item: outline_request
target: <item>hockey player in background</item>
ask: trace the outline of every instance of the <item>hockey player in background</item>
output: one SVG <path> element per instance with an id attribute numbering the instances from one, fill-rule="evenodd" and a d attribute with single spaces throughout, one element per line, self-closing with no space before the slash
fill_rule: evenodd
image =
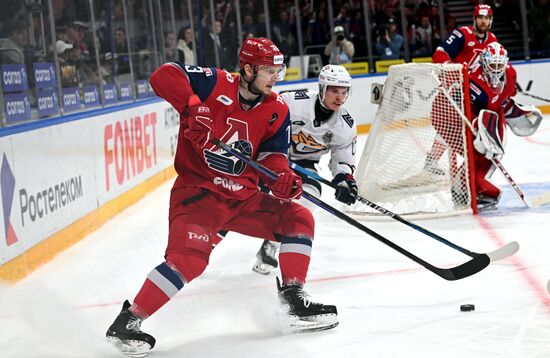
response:
<path id="1" fill-rule="evenodd" d="M 501 193 L 500 189 L 487 180 L 493 173 L 496 168 L 491 160 L 495 157 L 499 159 L 504 153 L 506 126 L 507 124 L 515 134 L 521 136 L 528 136 L 533 134 L 540 124 L 543 115 L 536 107 L 519 105 L 511 98 L 516 95 L 516 72 L 508 61 L 507 51 L 497 42 L 493 42 L 482 51 L 477 64 L 469 72 L 471 112 L 473 118 L 472 124 L 477 132 L 473 144 L 475 149 L 474 153 L 475 181 L 476 185 L 478 208 L 487 208 L 497 204 Z M 434 127 L 452 150 L 462 152 L 462 147 L 452 138 L 447 138 L 446 119 L 433 120 Z"/>
<path id="2" fill-rule="evenodd" d="M 316 166 L 323 155 L 330 153 L 329 168 L 333 175 L 333 183 L 339 186 L 335 194 L 336 199 L 348 205 L 354 204 L 358 188 L 354 178 L 357 129 L 356 124 L 344 105 L 351 92 L 351 77 L 345 68 L 340 65 L 326 65 L 320 71 L 318 80 L 319 86 L 319 91 L 312 90 L 283 93 L 281 96 L 289 106 L 292 129 L 292 136 L 290 152 L 290 159 L 302 167 L 317 174 Z M 279 243 L 265 240 L 256 256 L 257 260 L 253 267 L 254 271 L 263 274 L 269 274 L 278 264 L 276 256 Z M 321 186 L 319 182 L 298 172 L 302 179 L 304 190 L 317 197 L 321 197 Z M 300 203 L 314 212 L 316 207 L 306 200 L 301 199 Z"/>
<path id="3" fill-rule="evenodd" d="M 517 104 L 512 97 L 516 96 L 516 71 L 508 61 L 507 52 L 502 45 L 497 42 L 493 42 L 482 51 L 478 65 L 472 68 L 469 74 L 470 86 L 471 107 L 472 115 L 476 118 L 471 122 L 477 130 L 477 134 L 474 140 L 475 181 L 478 195 L 477 199 L 479 207 L 494 206 L 498 202 L 501 193 L 500 189 L 486 179 L 492 175 L 496 168 L 490 160 L 495 157 L 500 158 L 504 153 L 506 125 L 517 135 L 522 136 L 532 135 L 538 127 L 542 118 L 540 110 L 533 106 L 525 106 Z"/>
<path id="4" fill-rule="evenodd" d="M 140 329 L 142 321 L 152 315 L 206 269 L 212 249 L 213 238 L 220 230 L 229 230 L 256 237 L 281 241 L 280 258 L 282 284 L 277 277 L 278 294 L 281 302 L 289 314 L 292 327 L 297 331 L 310 331 L 334 328 L 338 323 L 336 306 L 311 302 L 303 289 L 308 271 L 314 232 L 314 221 L 310 210 L 291 200 L 300 198 L 302 190 L 301 178 L 288 167 L 288 151 L 290 144 L 290 119 L 288 106 L 272 89 L 283 66 L 283 55 L 270 39 L 252 38 L 245 41 L 240 50 L 240 75 L 234 75 L 216 68 L 205 68 L 177 63 L 165 63 L 152 74 L 150 82 L 156 94 L 168 101 L 181 115 L 180 127 L 174 165 L 178 175 L 171 191 L 169 215 L 169 238 L 163 261 L 149 273 L 133 302 L 125 301 L 121 311 L 106 333 L 108 339 L 126 354 L 143 355 L 155 346 L 155 339 Z M 257 171 L 210 142 L 211 138 L 218 138 L 244 153 L 278 174 L 277 180 L 262 178 L 273 194 L 262 193 L 258 188 L 260 176 Z"/>
<path id="5" fill-rule="evenodd" d="M 463 26 L 456 29 L 438 46 L 432 57 L 433 63 L 466 63 L 469 67 L 475 64 L 479 55 L 484 48 L 489 44 L 497 41 L 496 36 L 490 31 L 493 19 L 493 13 L 491 7 L 485 4 L 479 4 L 474 8 L 473 17 L 473 26 Z"/>

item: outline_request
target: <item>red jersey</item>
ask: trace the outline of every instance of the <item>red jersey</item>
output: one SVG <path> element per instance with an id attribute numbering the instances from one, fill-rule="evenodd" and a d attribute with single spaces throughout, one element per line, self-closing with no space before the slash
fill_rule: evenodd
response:
<path id="1" fill-rule="evenodd" d="M 166 100 L 181 114 L 186 108 L 189 96 L 194 92 L 209 107 L 213 124 L 212 135 L 256 160 L 264 160 L 269 157 L 265 164 L 275 171 L 279 168 L 288 168 L 288 152 L 290 144 L 290 119 L 288 107 L 279 95 L 273 92 L 266 96 L 250 110 L 243 110 L 239 103 L 239 76 L 234 76 L 227 72 L 216 68 L 206 68 L 178 63 L 168 63 L 161 66 L 151 75 L 150 82 L 156 94 Z M 258 191 L 259 174 L 240 160 L 212 144 L 208 144 L 202 149 L 198 148 L 184 137 L 183 132 L 185 126 L 181 121 L 174 164 L 178 177 L 174 185 L 174 189 L 185 186 L 200 187 L 216 192 L 229 199 L 244 200 Z"/>
<path id="2" fill-rule="evenodd" d="M 450 34 L 446 40 L 441 43 L 432 56 L 432 61 L 435 63 L 443 63 L 447 62 L 460 63 L 466 63 L 470 69 L 476 62 L 482 50 L 489 44 L 493 42 L 497 42 L 496 36 L 491 32 L 487 32 L 484 38 L 482 39 L 477 38 L 473 26 L 464 26 L 456 29 Z"/>
<path id="3" fill-rule="evenodd" d="M 504 119 L 504 111 L 511 103 L 510 98 L 516 95 L 516 77 L 517 77 L 515 69 L 508 63 L 506 69 L 504 86 L 500 92 L 488 85 L 483 75 L 483 71 L 481 66 L 477 67 L 469 73 L 470 88 L 470 94 L 472 106 L 472 114 L 476 116 L 481 109 L 485 109 L 493 111 L 499 114 L 500 119 Z"/>

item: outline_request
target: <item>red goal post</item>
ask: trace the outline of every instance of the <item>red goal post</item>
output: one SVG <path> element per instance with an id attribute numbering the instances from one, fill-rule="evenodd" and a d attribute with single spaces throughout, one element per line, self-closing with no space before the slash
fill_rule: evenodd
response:
<path id="1" fill-rule="evenodd" d="M 356 174 L 360 195 L 395 213 L 423 217 L 445 216 L 467 213 L 477 213 L 476 193 L 474 177 L 472 134 L 458 113 L 441 91 L 441 86 L 445 87 L 460 109 L 470 119 L 469 85 L 467 67 L 460 64 L 442 64 L 409 63 L 391 66 L 382 93 L 382 98 L 360 159 Z M 355 216 L 372 218 L 380 214 L 359 202 L 346 210 Z"/>

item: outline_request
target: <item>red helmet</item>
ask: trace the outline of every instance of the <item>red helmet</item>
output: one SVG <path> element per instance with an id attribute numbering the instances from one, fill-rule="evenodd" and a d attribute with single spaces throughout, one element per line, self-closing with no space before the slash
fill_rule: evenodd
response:
<path id="1" fill-rule="evenodd" d="M 282 53 L 274 43 L 270 39 L 261 37 L 262 38 L 251 38 L 244 41 L 239 54 L 240 66 L 243 69 L 245 64 L 274 66 L 283 64 L 284 57 Z"/>
<path id="2" fill-rule="evenodd" d="M 479 4 L 474 8 L 473 17 L 475 18 L 479 16 L 482 16 L 493 17 L 493 14 L 492 10 L 490 6 L 485 4 Z"/>

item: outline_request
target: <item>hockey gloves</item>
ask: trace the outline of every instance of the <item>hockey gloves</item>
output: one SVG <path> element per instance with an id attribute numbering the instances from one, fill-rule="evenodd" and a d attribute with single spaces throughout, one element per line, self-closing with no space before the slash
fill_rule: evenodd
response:
<path id="1" fill-rule="evenodd" d="M 474 147 L 480 154 L 484 154 L 487 159 L 491 160 L 496 156 L 504 155 L 503 140 L 503 135 L 500 130 L 499 115 L 493 111 L 487 110 L 481 110 L 478 117 L 473 122 L 477 122 L 478 130 L 477 134 L 474 140 Z"/>
<path id="2" fill-rule="evenodd" d="M 278 178 L 272 182 L 270 187 L 272 194 L 278 198 L 283 199 L 300 199 L 302 192 L 302 178 L 293 171 L 289 169 L 278 173 Z"/>
<path id="3" fill-rule="evenodd" d="M 339 201 L 344 203 L 348 205 L 355 203 L 358 192 L 358 188 L 354 177 L 350 174 L 342 173 L 338 173 L 331 182 L 338 186 L 335 193 L 335 198 Z"/>
<path id="4" fill-rule="evenodd" d="M 210 140 L 212 135 L 212 121 L 210 117 L 210 111 L 209 107 L 202 103 L 197 95 L 193 94 L 189 99 L 187 108 L 184 114 L 186 121 L 187 128 L 183 132 L 185 138 L 186 138 L 199 148 L 204 148 Z"/>

